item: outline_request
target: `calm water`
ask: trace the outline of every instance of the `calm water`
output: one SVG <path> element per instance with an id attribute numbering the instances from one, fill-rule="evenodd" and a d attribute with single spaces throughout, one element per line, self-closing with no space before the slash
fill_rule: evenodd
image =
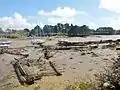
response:
<path id="1" fill-rule="evenodd" d="M 87 41 L 94 41 L 107 40 L 115 40 L 120 39 L 120 35 L 93 35 L 95 36 L 82 37 L 75 37 L 67 38 L 63 38 L 61 39 L 72 41 L 79 41 L 81 42 L 84 41 L 82 42 Z"/>

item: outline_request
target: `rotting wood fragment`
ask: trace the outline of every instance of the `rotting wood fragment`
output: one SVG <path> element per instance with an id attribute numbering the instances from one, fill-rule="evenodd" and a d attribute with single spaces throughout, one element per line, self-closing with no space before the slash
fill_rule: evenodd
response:
<path id="1" fill-rule="evenodd" d="M 60 76 L 63 75 L 59 72 L 58 71 L 55 67 L 53 63 L 50 61 L 49 62 L 50 65 L 56 73 L 57 76 Z"/>

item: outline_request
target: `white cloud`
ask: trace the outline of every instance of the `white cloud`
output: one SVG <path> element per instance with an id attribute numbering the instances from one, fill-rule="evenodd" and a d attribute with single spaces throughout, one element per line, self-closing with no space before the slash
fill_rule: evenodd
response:
<path id="1" fill-rule="evenodd" d="M 77 13 L 76 9 L 67 7 L 62 8 L 60 7 L 59 7 L 55 10 L 50 11 L 52 12 L 46 12 L 42 10 L 38 12 L 38 14 L 43 16 L 50 17 L 63 18 L 70 18 L 74 17 Z"/>
<path id="2" fill-rule="evenodd" d="M 39 17 L 43 17 L 46 18 L 47 23 L 50 24 L 55 25 L 53 24 L 62 23 L 68 23 L 79 24 L 81 25 L 83 23 L 80 24 L 81 21 L 82 21 L 81 18 L 86 18 L 90 19 L 88 13 L 87 13 L 83 11 L 75 10 L 77 9 L 69 7 L 65 7 L 61 8 L 63 7 L 59 7 L 54 10 L 48 11 L 41 10 L 37 13 L 41 16 Z"/>
<path id="3" fill-rule="evenodd" d="M 120 0 L 100 0 L 100 3 L 99 8 L 102 8 L 113 12 L 120 13 Z"/>
<path id="4" fill-rule="evenodd" d="M 115 13 L 118 13 L 110 17 L 103 18 L 103 22 L 106 23 L 106 26 L 113 27 L 115 29 L 120 29 L 120 16 L 116 16 L 120 14 L 120 0 L 100 0 L 100 3 L 99 8 L 102 8 Z"/>
<path id="5" fill-rule="evenodd" d="M 120 29 L 120 17 L 116 17 L 118 18 L 111 18 L 110 17 L 109 22 L 107 26 L 113 27 L 115 29 Z"/>
<path id="6" fill-rule="evenodd" d="M 15 12 L 13 16 L 14 17 L 4 17 L 0 18 L 0 28 L 7 29 L 7 28 L 14 29 L 18 29 L 31 28 L 36 25 L 34 24 L 32 24 L 28 23 L 26 18 L 25 18 L 20 14 Z"/>
<path id="7" fill-rule="evenodd" d="M 101 19 L 100 23 L 101 22 L 103 27 L 104 24 L 104 26 L 109 27 L 113 27 L 115 29 L 120 29 L 120 17 L 118 16 L 114 16 L 112 17 L 107 17 L 101 18 Z M 102 22 L 103 22 L 104 23 L 102 23 Z"/>
<path id="8" fill-rule="evenodd" d="M 84 14 L 87 15 L 87 13 L 83 12 L 78 12 L 75 8 L 65 7 L 64 8 L 58 7 L 58 8 L 49 12 L 44 11 L 42 10 L 38 12 L 39 15 L 47 18 L 47 21 L 52 24 L 61 23 L 70 23 L 74 22 L 76 15 L 80 14 Z"/>
<path id="9" fill-rule="evenodd" d="M 95 24 L 89 20 L 90 18 L 90 17 L 87 12 L 76 10 L 75 8 L 65 7 L 63 8 L 59 7 L 54 10 L 52 10 L 48 12 L 48 11 L 41 10 L 37 13 L 39 14 L 35 16 L 27 16 L 27 18 L 24 17 L 20 14 L 15 12 L 13 16 L 7 17 L 0 17 L 0 28 L 7 29 L 7 28 L 14 29 L 22 29 L 27 28 L 31 29 L 35 27 L 37 25 L 38 25 L 42 28 L 45 24 L 50 24 L 54 25 L 58 23 L 70 23 L 77 24 L 81 25 L 84 24 L 88 25 L 87 24 L 94 28 L 96 24 Z"/>

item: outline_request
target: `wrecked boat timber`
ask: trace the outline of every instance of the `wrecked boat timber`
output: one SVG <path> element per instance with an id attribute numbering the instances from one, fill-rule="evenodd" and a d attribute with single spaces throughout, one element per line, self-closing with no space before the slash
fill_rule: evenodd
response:
<path id="1" fill-rule="evenodd" d="M 28 55 L 30 54 L 20 51 L 24 49 L 18 48 L 0 48 L 0 54 L 4 54 L 5 53 L 15 55 L 19 55 L 27 57 L 30 56 Z"/>
<path id="2" fill-rule="evenodd" d="M 75 41 L 63 40 L 59 40 L 57 44 L 57 45 L 62 46 L 83 46 L 93 44 L 98 44 L 111 43 L 119 43 L 120 41 L 120 39 L 116 39 L 118 40 L 105 40 L 91 41 Z"/>
<path id="3" fill-rule="evenodd" d="M 45 61 L 40 58 L 38 59 L 31 59 L 31 60 L 23 58 L 17 59 L 15 57 L 15 61 L 12 62 L 12 64 L 14 68 L 20 83 L 23 85 L 25 84 L 29 85 L 34 84 L 35 81 L 38 80 L 42 79 L 43 76 L 52 76 L 54 75 L 59 76 L 63 75 L 56 69 L 56 67 L 52 61 L 46 61 L 45 59 Z"/>
<path id="4" fill-rule="evenodd" d="M 33 77 L 28 76 L 24 70 L 23 68 L 18 61 L 16 62 L 12 62 L 12 64 L 13 66 L 19 81 L 22 85 L 27 84 L 32 85 L 30 84 L 34 84 L 34 82 Z"/>
<path id="5" fill-rule="evenodd" d="M 67 50 L 74 49 L 72 50 L 83 49 L 88 49 L 88 46 L 61 46 L 63 47 L 60 46 L 59 48 L 59 46 L 54 49 L 56 50 Z"/>

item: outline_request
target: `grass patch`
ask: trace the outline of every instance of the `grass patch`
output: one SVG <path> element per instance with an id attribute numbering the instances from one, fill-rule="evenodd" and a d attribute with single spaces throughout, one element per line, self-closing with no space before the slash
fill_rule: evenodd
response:
<path id="1" fill-rule="evenodd" d="M 76 84 L 65 86 L 67 87 L 63 90 L 88 90 L 90 85 L 88 82 L 77 82 L 79 83 L 74 83 Z"/>

